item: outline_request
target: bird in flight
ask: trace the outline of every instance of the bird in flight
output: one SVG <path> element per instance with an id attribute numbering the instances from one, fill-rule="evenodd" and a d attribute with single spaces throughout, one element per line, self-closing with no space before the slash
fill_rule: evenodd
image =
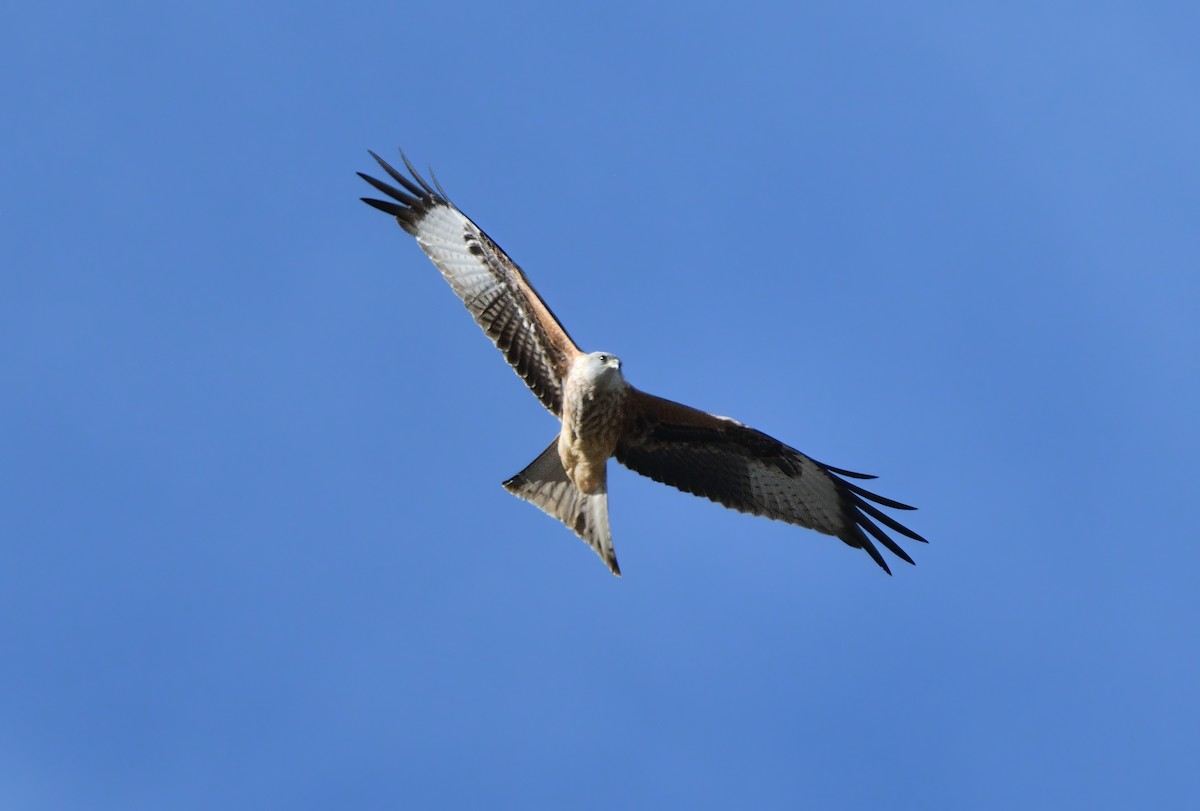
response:
<path id="1" fill-rule="evenodd" d="M 914 561 L 876 522 L 917 542 L 926 540 L 878 508 L 910 510 L 915 508 L 873 493 L 849 481 L 875 478 L 822 464 L 760 431 L 735 421 L 642 392 L 625 381 L 620 360 L 609 352 L 582 352 L 529 282 L 524 272 L 489 236 L 452 203 L 438 184 L 425 181 L 402 153 L 407 176 L 372 152 L 371 156 L 398 187 L 360 172 L 359 176 L 389 199 L 362 198 L 364 202 L 392 216 L 430 258 L 480 326 L 543 405 L 561 421 L 561 432 L 525 469 L 502 484 L 508 491 L 558 519 L 592 547 L 615 575 L 620 575 L 610 531 L 607 497 L 607 461 L 611 457 L 637 473 L 739 511 L 772 518 L 837 537 L 847 545 L 865 550 L 886 573 L 892 573 L 874 540 L 910 565 Z"/>

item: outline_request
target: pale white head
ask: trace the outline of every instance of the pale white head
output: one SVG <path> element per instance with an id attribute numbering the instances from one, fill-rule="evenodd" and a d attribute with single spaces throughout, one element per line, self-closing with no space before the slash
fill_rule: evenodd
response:
<path id="1" fill-rule="evenodd" d="M 578 358 L 575 362 L 575 372 L 580 373 L 597 387 L 606 388 L 618 387 L 624 384 L 624 379 L 621 370 L 621 360 L 614 355 L 606 352 L 593 352 Z"/>

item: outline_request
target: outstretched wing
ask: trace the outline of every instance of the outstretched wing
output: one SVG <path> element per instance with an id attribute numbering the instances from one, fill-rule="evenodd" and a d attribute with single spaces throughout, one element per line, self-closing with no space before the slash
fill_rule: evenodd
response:
<path id="1" fill-rule="evenodd" d="M 847 481 L 842 476 L 864 479 L 873 477 L 823 465 L 767 435 L 727 418 L 719 417 L 632 389 L 627 400 L 627 429 L 615 451 L 617 460 L 637 473 L 740 511 L 784 521 L 834 536 L 853 547 L 862 548 L 890 575 L 889 567 L 872 541 L 872 537 L 900 558 L 913 564 L 911 557 L 871 519 L 909 538 L 925 543 L 925 539 L 881 511 L 875 504 L 906 511 L 914 508 L 874 494 Z"/>
<path id="2" fill-rule="evenodd" d="M 371 151 L 372 156 L 401 189 L 359 172 L 362 178 L 392 200 L 362 198 L 364 202 L 395 217 L 402 228 L 415 238 L 482 328 L 537 397 L 551 412 L 562 417 L 562 380 L 574 359 L 582 353 L 531 285 L 520 268 L 487 235 L 447 199 L 443 191 L 424 180 L 401 154 L 410 177 L 403 175 Z"/>

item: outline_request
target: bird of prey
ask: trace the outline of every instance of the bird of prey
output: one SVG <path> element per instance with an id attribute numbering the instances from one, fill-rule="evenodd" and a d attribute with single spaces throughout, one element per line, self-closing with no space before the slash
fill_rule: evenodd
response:
<path id="1" fill-rule="evenodd" d="M 589 544 L 615 575 L 621 575 L 610 534 L 607 498 L 607 461 L 611 457 L 637 473 L 742 512 L 769 517 L 837 537 L 851 547 L 864 549 L 888 575 L 890 570 L 873 539 L 911 565 L 912 559 L 876 522 L 916 541 L 926 541 L 875 505 L 906 511 L 915 508 L 875 494 L 845 479 L 875 478 L 822 464 L 766 434 L 735 421 L 642 392 L 625 381 L 620 360 L 609 352 L 582 352 L 510 257 L 450 200 L 435 179 L 432 185 L 419 175 L 402 152 L 406 176 L 371 151 L 371 155 L 396 186 L 359 172 L 361 178 L 389 199 L 362 198 L 364 202 L 392 216 L 429 257 L 481 327 L 544 406 L 562 422 L 559 434 L 525 469 L 502 484 L 510 492 L 554 516 Z"/>

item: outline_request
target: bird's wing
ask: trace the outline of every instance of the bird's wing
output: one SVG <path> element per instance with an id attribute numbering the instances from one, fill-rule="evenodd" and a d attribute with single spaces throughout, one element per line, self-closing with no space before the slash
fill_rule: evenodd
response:
<path id="1" fill-rule="evenodd" d="M 765 434 L 737 422 L 632 389 L 627 400 L 627 424 L 614 456 L 619 462 L 638 473 L 737 510 L 780 520 L 837 537 L 848 545 L 866 550 L 879 566 L 890 574 L 890 569 L 872 541 L 872 537 L 904 561 L 914 563 L 905 551 L 874 522 L 879 522 L 894 531 L 920 542 L 926 540 L 884 513 L 875 504 L 906 511 L 914 508 L 872 493 L 842 478 L 874 478 L 869 476 L 826 466 Z"/>
<path id="2" fill-rule="evenodd" d="M 432 186 L 403 158 L 411 178 L 399 172 L 372 152 L 372 156 L 401 189 L 362 173 L 358 175 L 391 200 L 363 198 L 366 203 L 395 217 L 402 228 L 416 239 L 478 323 L 541 402 L 559 417 L 562 411 L 562 381 L 574 359 L 582 353 L 528 281 L 521 269 L 474 223 L 447 199 L 440 186 Z"/>

